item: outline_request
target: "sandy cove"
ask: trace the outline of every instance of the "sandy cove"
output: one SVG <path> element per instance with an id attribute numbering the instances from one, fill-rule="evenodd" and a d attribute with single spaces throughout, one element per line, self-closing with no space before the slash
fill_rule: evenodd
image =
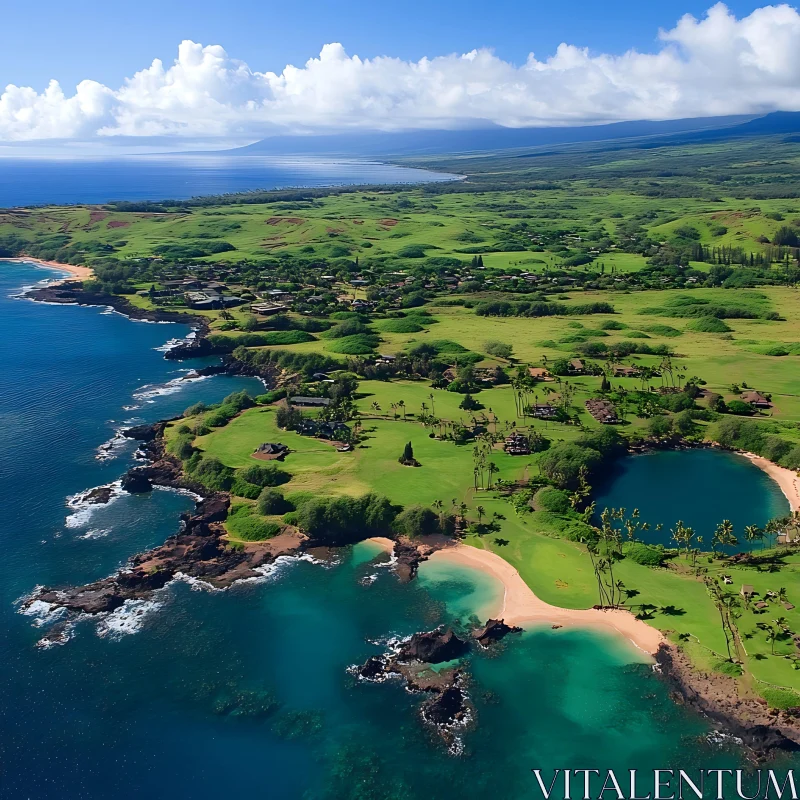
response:
<path id="1" fill-rule="evenodd" d="M 45 267 L 69 273 L 71 279 L 88 280 L 94 277 L 93 271 L 90 267 L 73 265 L 52 261 L 46 261 L 41 259 L 30 257 L 17 257 L 19 258 L 2 259 L 15 263 L 33 263 Z"/>
<path id="2" fill-rule="evenodd" d="M 430 554 L 430 561 L 445 561 L 481 570 L 498 580 L 505 586 L 502 606 L 491 615 L 509 624 L 527 628 L 543 624 L 600 629 L 622 635 L 641 651 L 653 656 L 665 639 L 658 630 L 635 618 L 630 612 L 623 610 L 567 609 L 551 605 L 538 598 L 527 585 L 513 566 L 496 554 L 459 543 Z"/>
<path id="3" fill-rule="evenodd" d="M 788 501 L 793 512 L 800 512 L 800 479 L 797 473 L 787 468 L 782 467 L 758 455 L 743 451 L 736 451 L 741 455 L 749 459 L 753 464 L 761 469 L 775 481 Z"/>

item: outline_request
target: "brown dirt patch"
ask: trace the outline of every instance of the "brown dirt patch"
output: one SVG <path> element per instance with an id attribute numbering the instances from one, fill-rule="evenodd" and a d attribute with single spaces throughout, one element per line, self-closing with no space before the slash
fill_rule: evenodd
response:
<path id="1" fill-rule="evenodd" d="M 392 227 L 398 224 L 398 220 L 391 218 L 386 218 L 378 220 L 378 224 L 387 227 Z"/>
<path id="2" fill-rule="evenodd" d="M 113 220 L 107 223 L 107 228 L 111 229 L 114 228 L 122 228 L 130 226 L 131 223 L 129 221 Z"/>
<path id="3" fill-rule="evenodd" d="M 363 225 L 364 223 L 364 221 L 363 220 L 353 219 L 352 222 L 357 225 Z"/>
<path id="4" fill-rule="evenodd" d="M 266 220 L 266 224 L 276 226 L 284 223 L 289 224 L 297 225 L 301 224 L 305 221 L 303 218 L 293 217 L 272 217 Z"/>
<path id="5" fill-rule="evenodd" d="M 108 212 L 98 211 L 90 211 L 90 223 L 96 223 L 101 221 L 108 217 Z"/>

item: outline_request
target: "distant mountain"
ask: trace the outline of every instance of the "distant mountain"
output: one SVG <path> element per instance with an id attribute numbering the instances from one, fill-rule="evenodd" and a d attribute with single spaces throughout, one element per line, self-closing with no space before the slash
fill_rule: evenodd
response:
<path id="1" fill-rule="evenodd" d="M 592 126 L 533 128 L 505 128 L 497 126 L 465 130 L 440 130 L 391 133 L 373 132 L 307 136 L 284 136 L 269 138 L 241 148 L 225 151 L 225 155 L 320 155 L 383 158 L 390 156 L 413 156 L 481 152 L 623 139 L 693 135 L 737 129 L 766 120 L 773 115 L 754 120 L 752 115 L 733 116 L 662 121 L 635 121 Z M 790 130 L 800 130 L 800 125 Z"/>

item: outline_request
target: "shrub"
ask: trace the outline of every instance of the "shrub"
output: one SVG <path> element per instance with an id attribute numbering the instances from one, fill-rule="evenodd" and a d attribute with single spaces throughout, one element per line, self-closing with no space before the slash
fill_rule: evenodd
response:
<path id="1" fill-rule="evenodd" d="M 728 413 L 740 416 L 748 416 L 753 414 L 753 408 L 747 403 L 737 399 L 727 401 L 727 409 Z"/>
<path id="2" fill-rule="evenodd" d="M 581 467 L 585 467 L 590 474 L 598 469 L 603 460 L 599 452 L 591 448 L 580 446 L 574 443 L 560 442 L 553 446 L 545 452 L 540 461 L 540 467 L 543 474 L 559 486 L 571 486 L 576 484 Z"/>
<path id="3" fill-rule="evenodd" d="M 664 560 L 664 549 L 660 546 L 654 546 L 639 542 L 627 542 L 623 544 L 623 552 L 626 558 L 630 559 L 636 563 L 641 565 L 654 567 L 661 566 Z"/>
<path id="4" fill-rule="evenodd" d="M 513 345 L 498 341 L 489 341 L 484 344 L 484 350 L 490 355 L 501 358 L 508 359 L 511 357 L 513 350 Z"/>
<path id="5" fill-rule="evenodd" d="M 411 319 L 391 319 L 380 322 L 378 327 L 380 331 L 390 333 L 416 333 L 424 330 L 423 326 Z"/>
<path id="6" fill-rule="evenodd" d="M 233 482 L 231 488 L 231 494 L 251 500 L 258 498 L 262 490 L 258 485 L 245 481 L 238 477 L 236 477 Z"/>
<path id="7" fill-rule="evenodd" d="M 558 514 L 563 514 L 570 510 L 570 500 L 569 495 L 566 491 L 552 487 L 542 487 L 535 493 L 533 500 L 535 511 L 543 511 Z"/>
<path id="8" fill-rule="evenodd" d="M 377 336 L 369 334 L 356 334 L 358 335 L 348 336 L 340 339 L 328 348 L 333 352 L 346 355 L 366 355 L 371 353 L 376 350 L 379 345 L 380 340 Z"/>
<path id="9" fill-rule="evenodd" d="M 226 526 L 229 532 L 239 539 L 246 541 L 261 541 L 269 539 L 280 533 L 281 526 L 257 516 L 250 505 L 243 505 L 236 508 L 228 517 L 226 521 Z"/>
<path id="10" fill-rule="evenodd" d="M 294 505 L 287 501 L 283 494 L 279 491 L 273 488 L 265 487 L 257 496 L 257 502 L 256 507 L 259 513 L 263 515 L 271 515 L 284 514 L 294 510 Z"/>
<path id="11" fill-rule="evenodd" d="M 236 471 L 236 478 L 254 485 L 261 488 L 266 487 L 272 487 L 284 484 L 291 480 L 291 474 L 273 464 L 265 466 L 253 464 Z"/>
<path id="12" fill-rule="evenodd" d="M 406 508 L 395 518 L 393 526 L 396 532 L 413 538 L 433 533 L 438 529 L 439 520 L 437 515 L 430 507 L 416 505 Z"/>
<path id="13" fill-rule="evenodd" d="M 223 464 L 217 459 L 196 454 L 187 463 L 191 476 L 210 489 L 217 491 L 226 491 L 230 489 L 233 482 L 233 470 Z"/>
<path id="14" fill-rule="evenodd" d="M 714 333 L 726 333 L 732 330 L 723 320 L 712 316 L 702 316 L 686 324 L 686 329 L 697 332 Z"/>
<path id="15" fill-rule="evenodd" d="M 762 696 L 771 708 L 784 709 L 788 709 L 800 707 L 800 694 L 792 690 L 775 687 L 762 687 L 760 690 Z"/>
<path id="16" fill-rule="evenodd" d="M 337 545 L 351 543 L 370 536 L 389 531 L 399 509 L 385 497 L 370 493 L 359 498 L 345 497 L 315 497 L 302 504 L 297 511 L 297 525 L 305 532 L 324 544 Z"/>

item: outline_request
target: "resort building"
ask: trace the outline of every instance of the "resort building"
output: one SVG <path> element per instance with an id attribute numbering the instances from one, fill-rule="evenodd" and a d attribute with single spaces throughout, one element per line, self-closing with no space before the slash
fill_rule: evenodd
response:
<path id="1" fill-rule="evenodd" d="M 585 407 L 594 419 L 603 424 L 615 424 L 620 421 L 615 408 L 612 402 L 606 399 L 597 398 L 586 400 Z"/>

